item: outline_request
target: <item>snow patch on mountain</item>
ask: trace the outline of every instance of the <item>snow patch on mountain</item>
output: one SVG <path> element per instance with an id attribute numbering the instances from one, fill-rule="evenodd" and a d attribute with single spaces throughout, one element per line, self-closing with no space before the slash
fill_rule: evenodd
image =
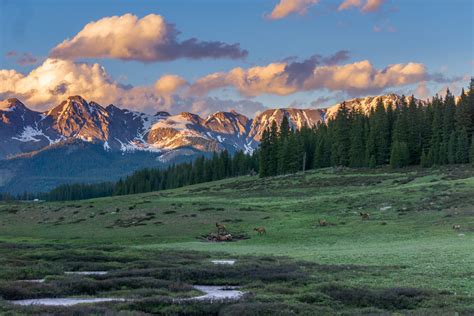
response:
<path id="1" fill-rule="evenodd" d="M 120 143 L 120 150 L 124 153 L 130 153 L 138 151 L 142 151 L 156 153 L 160 153 L 163 151 L 159 148 L 157 148 L 149 144 L 143 142 L 137 141 L 122 142 L 122 141 L 116 138 L 115 140 Z"/>
<path id="2" fill-rule="evenodd" d="M 41 140 L 37 138 L 34 138 L 40 136 L 45 136 L 43 132 L 31 126 L 26 126 L 20 134 L 16 137 L 11 138 L 22 142 L 28 142 L 32 141 L 34 142 L 38 142 Z"/>
<path id="3" fill-rule="evenodd" d="M 246 154 L 248 154 L 252 155 L 254 153 L 255 149 L 252 145 L 252 143 L 253 141 L 248 142 L 250 143 L 244 144 L 244 153 Z"/>
<path id="4" fill-rule="evenodd" d="M 39 129 L 37 128 L 39 127 L 26 126 L 20 134 L 15 137 L 12 137 L 12 139 L 17 140 L 23 142 L 37 142 L 41 141 L 41 139 L 37 137 L 43 137 L 47 139 L 50 145 L 53 144 L 57 143 L 65 138 L 61 137 L 57 139 L 54 139 L 54 140 L 47 136 L 44 132 Z"/>

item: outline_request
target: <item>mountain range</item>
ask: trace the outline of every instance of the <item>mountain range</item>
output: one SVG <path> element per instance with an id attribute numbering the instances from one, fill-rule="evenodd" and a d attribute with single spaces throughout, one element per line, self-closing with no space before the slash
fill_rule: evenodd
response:
<path id="1" fill-rule="evenodd" d="M 61 183 L 103 181 L 116 179 L 129 173 L 134 170 L 145 167 L 157 167 L 191 159 L 197 156 L 223 150 L 231 152 L 241 151 L 252 153 L 258 146 L 263 131 L 272 125 L 272 121 L 281 122 L 283 116 L 287 116 L 293 128 L 300 128 L 305 125 L 312 126 L 334 116 L 340 104 L 324 109 L 302 109 L 288 108 L 268 109 L 251 119 L 234 111 L 226 112 L 217 112 L 204 118 L 188 112 L 171 115 L 166 112 L 158 112 L 152 115 L 120 108 L 113 105 L 104 107 L 93 101 L 89 102 L 80 96 L 71 96 L 59 104 L 44 112 L 38 112 L 30 109 L 16 98 L 0 101 L 0 190 L 16 193 L 26 190 L 31 192 L 46 191 Z M 380 97 L 385 105 L 399 103 L 403 97 L 393 94 L 382 96 L 361 98 L 345 101 L 348 106 L 365 112 L 375 107 Z"/>

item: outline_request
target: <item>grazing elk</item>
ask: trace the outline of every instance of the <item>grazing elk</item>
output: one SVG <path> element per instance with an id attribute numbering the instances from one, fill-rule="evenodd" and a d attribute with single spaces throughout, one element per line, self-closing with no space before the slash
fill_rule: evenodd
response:
<path id="1" fill-rule="evenodd" d="M 319 219 L 318 221 L 320 226 L 327 226 L 328 224 L 326 220 L 323 220 Z"/>
<path id="2" fill-rule="evenodd" d="M 370 214 L 368 213 L 364 213 L 360 212 L 360 217 L 361 215 L 362 220 L 369 220 L 369 216 Z"/>
<path id="3" fill-rule="evenodd" d="M 215 223 L 218 233 L 218 234 L 222 234 L 220 233 L 226 234 L 227 232 L 225 225 L 221 224 L 217 222 Z"/>
<path id="4" fill-rule="evenodd" d="M 460 230 L 461 228 L 462 227 L 458 224 L 454 224 L 452 228 L 455 230 Z"/>
<path id="5" fill-rule="evenodd" d="M 257 231 L 259 235 L 266 234 L 266 229 L 263 227 L 258 227 L 254 228 L 254 231 Z"/>

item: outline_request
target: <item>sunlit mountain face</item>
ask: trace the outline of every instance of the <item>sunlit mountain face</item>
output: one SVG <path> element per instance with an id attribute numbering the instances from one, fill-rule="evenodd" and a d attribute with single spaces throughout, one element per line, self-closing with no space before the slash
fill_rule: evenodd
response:
<path id="1" fill-rule="evenodd" d="M 44 112 L 38 112 L 31 110 L 18 99 L 9 99 L 2 102 L 0 128 L 1 132 L 0 152 L 4 158 L 39 150 L 51 145 L 65 143 L 73 139 L 101 145 L 105 151 L 119 152 L 123 154 L 141 151 L 160 156 L 167 152 L 185 148 L 200 152 L 210 152 L 226 150 L 230 152 L 243 151 L 251 154 L 258 146 L 263 131 L 270 128 L 274 121 L 279 125 L 285 115 L 288 119 L 292 128 L 296 130 L 305 126 L 312 127 L 334 116 L 340 104 L 334 105 L 326 109 L 303 109 L 287 108 L 269 109 L 251 118 L 233 111 L 227 112 L 217 112 L 204 117 L 188 112 L 171 115 L 166 112 L 159 112 L 153 115 L 119 108 L 113 105 L 104 107 L 95 102 L 89 102 L 80 96 L 71 96 L 59 104 Z M 348 107 L 367 113 L 374 109 L 380 99 L 385 106 L 396 106 L 409 99 L 393 94 L 383 96 L 352 99 L 345 102 Z"/>

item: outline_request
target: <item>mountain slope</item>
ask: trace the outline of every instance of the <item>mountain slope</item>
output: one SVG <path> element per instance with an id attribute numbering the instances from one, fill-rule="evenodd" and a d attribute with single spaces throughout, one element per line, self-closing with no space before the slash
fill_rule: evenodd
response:
<path id="1" fill-rule="evenodd" d="M 48 146 L 38 151 L 20 155 L 10 159 L 0 161 L 0 191 L 7 191 L 13 193 L 21 193 L 25 190 L 29 192 L 44 192 L 50 190 L 59 184 L 80 182 L 89 183 L 115 180 L 138 169 L 147 168 L 156 168 L 164 165 L 157 160 L 157 156 L 139 151 L 125 155 L 118 154 L 110 151 L 105 151 L 101 144 L 72 139 Z"/>
<path id="2" fill-rule="evenodd" d="M 164 112 L 159 112 L 153 115 L 121 109 L 113 105 L 104 107 L 94 102 L 89 102 L 80 96 L 71 96 L 58 105 L 43 113 L 30 110 L 17 99 L 10 99 L 0 102 L 0 190 L 15 192 L 19 190 L 42 191 L 62 183 L 81 181 L 96 181 L 113 180 L 134 170 L 146 167 L 158 167 L 168 163 L 174 163 L 218 151 L 227 150 L 232 153 L 240 150 L 251 154 L 258 146 L 263 131 L 271 126 L 273 122 L 280 123 L 284 116 L 288 117 L 290 124 L 296 130 L 306 125 L 310 127 L 335 116 L 340 103 L 327 109 L 298 109 L 286 108 L 266 110 L 252 119 L 233 111 L 227 112 L 217 112 L 205 118 L 186 112 L 174 115 Z M 393 94 L 384 96 L 360 98 L 346 101 L 347 106 L 367 113 L 375 107 L 380 98 L 386 107 L 390 104 L 397 105 L 402 102 L 402 97 Z"/>
<path id="3" fill-rule="evenodd" d="M 21 102 L 17 99 L 9 99 L 0 102 L 0 158 L 21 153 L 37 150 L 58 141 L 59 135 L 53 130 L 48 130 L 48 125 L 45 121 L 45 116 L 38 112 L 30 110 Z"/>
<path id="4" fill-rule="evenodd" d="M 233 152 L 242 150 L 250 154 L 257 147 L 262 133 L 274 120 L 279 124 L 284 115 L 288 117 L 293 128 L 300 128 L 305 125 L 312 126 L 323 120 L 325 110 L 309 109 L 282 109 L 268 110 L 251 119 L 234 111 L 226 112 L 217 112 L 204 118 L 194 114 L 185 112 L 172 116 L 164 111 L 152 115 L 121 109 L 113 105 L 104 107 L 94 102 L 88 102 L 80 96 L 71 96 L 58 105 L 43 113 L 30 110 L 17 99 L 10 99 L 2 102 L 0 106 L 0 159 L 21 153 L 34 151 L 64 140 L 75 139 L 102 144 L 104 149 L 126 153 L 140 151 L 167 154 L 171 151 L 182 149 L 190 149 L 194 151 L 208 152 L 226 150 Z"/>

